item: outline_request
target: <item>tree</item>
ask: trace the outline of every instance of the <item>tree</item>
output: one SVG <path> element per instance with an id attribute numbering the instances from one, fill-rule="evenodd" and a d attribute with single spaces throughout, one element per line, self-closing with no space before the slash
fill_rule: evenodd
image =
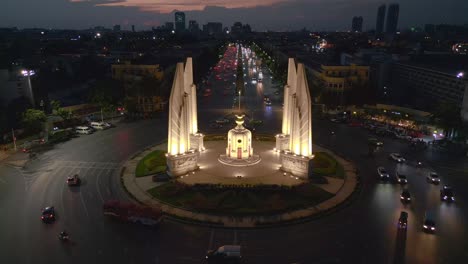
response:
<path id="1" fill-rule="evenodd" d="M 52 109 L 52 111 L 53 113 L 59 110 L 61 106 L 61 103 L 60 102 L 56 100 L 52 100 L 50 103 L 50 105 Z"/>
<path id="2" fill-rule="evenodd" d="M 61 117 L 62 119 L 67 120 L 71 119 L 72 117 L 72 112 L 68 110 L 66 110 L 63 108 L 58 108 L 55 112 L 55 114 Z"/>
<path id="3" fill-rule="evenodd" d="M 43 127 L 43 123 L 47 120 L 47 116 L 46 115 L 43 111 L 35 109 L 27 109 L 23 114 L 22 122 L 24 126 L 27 131 L 27 133 L 32 133 L 30 134 L 36 133 L 41 131 Z"/>
<path id="4" fill-rule="evenodd" d="M 454 104 L 446 103 L 441 103 L 436 107 L 436 111 L 433 113 L 432 118 L 433 122 L 440 128 L 444 129 L 446 137 L 450 131 L 454 130 L 456 131 L 462 127 L 462 122 L 460 114 L 460 108 Z"/>

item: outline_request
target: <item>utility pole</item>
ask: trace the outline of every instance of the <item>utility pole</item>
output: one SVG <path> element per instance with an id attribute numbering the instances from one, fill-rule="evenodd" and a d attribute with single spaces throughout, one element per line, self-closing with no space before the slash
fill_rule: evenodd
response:
<path id="1" fill-rule="evenodd" d="M 16 138 L 14 133 L 14 129 L 12 127 L 12 136 L 14 145 L 14 149 L 16 152 L 17 148 L 16 143 Z"/>

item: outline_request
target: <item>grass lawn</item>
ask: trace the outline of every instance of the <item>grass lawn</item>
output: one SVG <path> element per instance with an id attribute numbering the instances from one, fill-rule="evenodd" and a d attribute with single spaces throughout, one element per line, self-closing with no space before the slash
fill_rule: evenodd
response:
<path id="1" fill-rule="evenodd" d="M 143 158 L 138 164 L 136 168 L 136 177 L 141 177 L 166 171 L 166 161 L 165 152 L 162 150 L 155 150 Z"/>
<path id="2" fill-rule="evenodd" d="M 253 189 L 231 190 L 220 189 L 210 190 L 196 190 L 176 182 L 169 182 L 149 190 L 150 194 L 160 200 L 172 205 L 185 208 L 189 210 L 224 215 L 242 215 L 271 214 L 276 213 L 313 206 L 332 197 L 334 195 L 319 188 L 307 183 L 300 186 L 292 190 L 275 192 L 270 190 Z"/>
<path id="3" fill-rule="evenodd" d="M 332 156 L 327 153 L 323 152 L 318 152 L 314 153 L 315 157 L 312 161 L 312 168 L 313 174 L 314 174 L 318 176 L 323 176 L 334 177 L 343 179 L 345 174 L 344 169 L 341 164 L 338 163 Z"/>

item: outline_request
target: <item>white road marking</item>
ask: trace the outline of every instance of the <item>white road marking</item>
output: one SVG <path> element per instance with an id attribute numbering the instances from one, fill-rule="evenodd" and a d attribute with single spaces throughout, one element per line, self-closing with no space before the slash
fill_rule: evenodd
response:
<path id="1" fill-rule="evenodd" d="M 214 237 L 215 231 L 214 229 L 211 229 L 210 237 L 209 242 L 208 249 L 212 249 Z"/>
<path id="2" fill-rule="evenodd" d="M 99 181 L 100 177 L 102 173 L 105 170 L 101 169 L 96 178 L 96 187 L 98 194 L 98 195 L 101 200 L 101 202 L 104 202 L 104 200 L 101 192 L 99 186 L 100 188 Z"/>

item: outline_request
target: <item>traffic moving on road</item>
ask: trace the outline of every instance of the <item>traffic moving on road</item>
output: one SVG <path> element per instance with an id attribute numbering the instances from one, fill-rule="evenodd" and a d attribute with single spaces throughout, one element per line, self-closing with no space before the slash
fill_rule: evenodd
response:
<path id="1" fill-rule="evenodd" d="M 29 161 L 27 153 L 19 153 L 14 159 L 28 159 L 23 168 L 0 163 L 0 207 L 8 213 L 0 219 L 2 253 L 0 260 L 5 263 L 204 263 L 207 256 L 242 258 L 242 263 L 415 263 L 467 263 L 468 234 L 467 197 L 466 161 L 437 151 L 430 146 L 416 150 L 405 140 L 378 136 L 356 123 L 352 126 L 313 114 L 313 141 L 354 162 L 359 170 L 360 190 L 350 202 L 327 216 L 294 225 L 250 230 L 217 228 L 190 224 L 182 219 L 161 218 L 160 212 L 138 207 L 121 186 L 120 177 L 122 164 L 140 150 L 167 140 L 167 116 L 133 122 L 119 122 L 114 129 L 104 129 L 77 137 L 38 154 L 37 158 Z M 245 45 L 243 55 L 245 94 L 236 95 L 234 91 L 236 46 L 230 46 L 219 63 L 198 86 L 199 127 L 202 132 L 222 133 L 233 127 L 232 111 L 240 106 L 250 118 L 246 123 L 256 129 L 253 133 L 275 134 L 281 131 L 282 90 L 265 65 L 255 63 L 256 54 Z M 64 229 L 70 237 L 70 243 L 63 244 L 57 237 Z M 379 147 L 369 152 L 369 141 Z M 68 176 L 71 184 L 80 179 L 78 186 L 69 186 Z"/>

